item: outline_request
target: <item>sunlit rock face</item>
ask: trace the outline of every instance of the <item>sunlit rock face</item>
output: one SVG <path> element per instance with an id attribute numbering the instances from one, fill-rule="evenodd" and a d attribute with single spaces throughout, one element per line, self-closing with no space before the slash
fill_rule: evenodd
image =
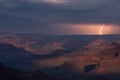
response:
<path id="1" fill-rule="evenodd" d="M 115 45 L 114 42 L 107 41 L 102 39 L 98 39 L 96 40 L 95 40 L 90 43 L 86 46 L 84 51 L 86 55 L 90 55 L 90 52 L 93 56 L 96 52 L 96 56 L 100 56 L 98 57 L 102 56 L 100 57 L 107 57 L 105 58 L 110 57 L 111 57 L 111 58 L 115 56 L 115 53 L 117 53 L 117 49 L 115 48 L 119 47 L 117 43 L 115 41 Z"/>
<path id="2" fill-rule="evenodd" d="M 87 45 L 86 48 L 91 48 L 96 49 L 94 48 L 102 49 L 100 48 L 104 49 L 108 48 L 112 48 L 111 43 L 112 42 L 102 39 L 97 39 L 95 40 L 94 40 Z"/>
<path id="3" fill-rule="evenodd" d="M 92 72 L 91 70 L 91 73 L 98 74 L 119 74 L 120 72 L 120 63 L 119 65 L 120 61 L 119 59 L 109 59 L 107 60 L 101 60 L 99 64 L 97 66 Z"/>

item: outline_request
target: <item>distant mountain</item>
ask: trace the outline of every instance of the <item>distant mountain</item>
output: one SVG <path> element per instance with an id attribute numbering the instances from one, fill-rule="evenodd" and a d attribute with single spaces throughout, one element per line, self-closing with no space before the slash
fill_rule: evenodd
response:
<path id="1" fill-rule="evenodd" d="M 88 40 L 81 39 L 85 37 L 81 36 L 56 36 L 44 35 L 24 34 L 0 34 L 0 43 L 11 44 L 17 47 L 21 47 L 23 48 L 27 51 L 29 51 L 33 53 L 34 54 L 44 55 L 49 54 L 57 50 L 62 50 L 60 49 L 67 50 L 77 50 L 81 48 L 89 42 L 89 40 Z"/>

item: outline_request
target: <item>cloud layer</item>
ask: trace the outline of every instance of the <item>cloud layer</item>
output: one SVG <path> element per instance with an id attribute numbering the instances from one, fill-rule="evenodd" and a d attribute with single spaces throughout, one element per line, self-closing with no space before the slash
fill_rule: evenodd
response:
<path id="1" fill-rule="evenodd" d="M 54 27 L 57 26 L 58 26 L 62 24 L 69 24 L 67 25 L 74 24 L 115 24 L 119 25 L 120 21 L 120 1 L 118 0 L 0 0 L 0 31 L 3 32 L 22 32 L 43 33 L 47 34 L 48 33 L 53 33 L 53 31 L 58 30 Z"/>

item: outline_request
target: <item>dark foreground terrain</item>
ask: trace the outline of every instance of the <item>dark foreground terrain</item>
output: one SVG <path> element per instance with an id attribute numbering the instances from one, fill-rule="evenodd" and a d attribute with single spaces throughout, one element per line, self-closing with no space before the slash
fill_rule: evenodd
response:
<path id="1" fill-rule="evenodd" d="M 40 71 L 30 72 L 25 72 L 22 70 L 14 68 L 6 67 L 1 63 L 0 64 L 0 80 L 60 80 L 58 79 L 53 77 L 49 77 L 49 76 Z"/>
<path id="2" fill-rule="evenodd" d="M 103 75 L 98 74 L 100 75 L 94 74 L 81 74 L 74 76 L 73 76 L 66 78 L 57 78 L 49 76 L 40 71 L 29 72 L 25 72 L 22 70 L 14 68 L 6 67 L 1 63 L 0 64 L 0 80 L 120 80 L 120 75 L 118 74 L 103 74 L 105 75 L 101 74 Z"/>

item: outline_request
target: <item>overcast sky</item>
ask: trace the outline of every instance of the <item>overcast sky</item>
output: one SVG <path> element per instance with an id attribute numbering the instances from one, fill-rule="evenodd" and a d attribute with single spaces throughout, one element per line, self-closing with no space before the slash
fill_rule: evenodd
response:
<path id="1" fill-rule="evenodd" d="M 119 29 L 120 21 L 120 0 L 0 0 L 0 32 L 7 32 L 28 33 L 32 33 L 51 34 L 95 34 L 99 33 L 100 26 L 98 25 L 104 25 L 105 28 L 103 32 L 107 34 L 108 32 L 108 34 L 113 33 L 111 34 L 116 34 L 120 33 L 120 27 Z M 92 29 L 98 29 L 98 33 L 94 30 Z M 108 28 L 109 30 L 109 31 L 107 30 Z"/>

